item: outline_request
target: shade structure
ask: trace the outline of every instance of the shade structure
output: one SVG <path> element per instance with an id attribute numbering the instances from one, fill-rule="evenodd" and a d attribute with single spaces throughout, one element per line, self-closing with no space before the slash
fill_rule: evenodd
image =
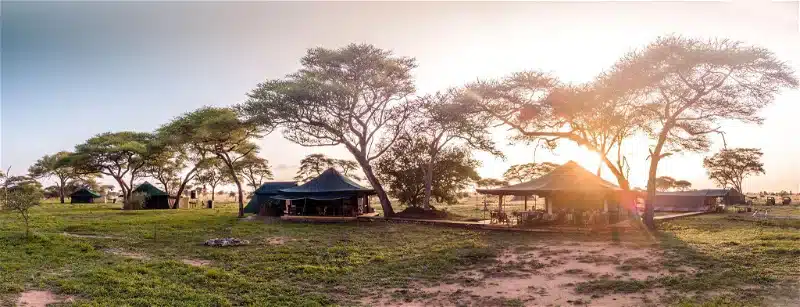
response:
<path id="1" fill-rule="evenodd" d="M 170 209 L 169 201 L 169 197 L 167 193 L 159 189 L 148 182 L 144 182 L 131 192 L 132 194 L 137 193 L 142 193 L 146 195 L 146 200 L 143 209 Z"/>
<path id="2" fill-rule="evenodd" d="M 70 195 L 71 203 L 93 203 L 95 198 L 99 198 L 103 196 L 99 194 L 86 187 L 79 189 L 74 192 Z"/>
<path id="3" fill-rule="evenodd" d="M 265 214 L 274 215 L 280 215 L 283 211 L 282 205 L 284 201 L 280 199 L 276 199 L 273 197 L 280 193 L 281 189 L 296 187 L 297 183 L 293 181 L 289 182 L 270 182 L 262 184 L 254 193 L 254 194 L 244 209 L 244 213 L 260 214 L 263 205 L 275 210 L 267 210 L 265 211 L 272 211 Z"/>
<path id="4" fill-rule="evenodd" d="M 618 186 L 601 178 L 582 167 L 573 161 L 570 161 L 555 169 L 549 173 L 538 178 L 522 183 L 494 189 L 477 189 L 477 193 L 493 195 L 516 195 L 520 196 L 529 195 L 535 195 L 546 196 L 554 192 L 591 193 L 597 193 L 614 192 L 623 191 Z"/>

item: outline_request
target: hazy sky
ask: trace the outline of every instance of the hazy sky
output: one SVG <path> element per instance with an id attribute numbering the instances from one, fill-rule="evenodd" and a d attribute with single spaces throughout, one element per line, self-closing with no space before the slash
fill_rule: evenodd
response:
<path id="1" fill-rule="evenodd" d="M 415 75 L 420 94 L 462 84 L 479 78 L 498 77 L 524 69 L 548 70 L 566 81 L 583 82 L 591 79 L 629 50 L 643 46 L 658 36 L 672 33 L 695 37 L 725 37 L 767 47 L 800 72 L 800 27 L 797 1 L 667 2 L 472 3 L 468 2 L 416 3 L 144 3 L 59 3 L 2 1 L 2 90 L 0 167 L 14 166 L 12 173 L 21 173 L 41 155 L 69 149 L 99 132 L 124 130 L 151 131 L 178 114 L 206 105 L 229 105 L 241 102 L 256 83 L 295 71 L 306 48 L 318 46 L 336 48 L 352 42 L 369 43 L 419 60 Z M 786 91 L 763 114 L 767 120 L 763 126 L 727 124 L 729 147 L 762 147 L 767 175 L 745 181 L 745 190 L 800 190 L 800 91 Z M 270 160 L 278 179 L 291 179 L 302 156 L 316 151 L 343 158 L 349 156 L 343 148 L 306 148 L 290 143 L 275 133 L 259 141 L 262 156 Z M 701 163 L 706 153 L 670 157 L 662 162 L 658 173 L 692 181 L 697 188 L 711 187 Z M 532 162 L 535 152 L 527 145 L 504 146 L 509 160 L 502 161 L 477 153 L 484 164 L 479 173 L 486 177 L 499 177 L 510 164 Z M 593 171 L 597 167 L 590 154 L 568 144 L 553 154 L 538 150 L 536 162 L 575 159 Z M 630 176 L 634 186 L 645 186 L 647 139 L 627 144 L 634 167 Z M 497 132 L 497 141 L 507 145 L 502 130 Z M 722 145 L 716 141 L 714 152 Z"/>

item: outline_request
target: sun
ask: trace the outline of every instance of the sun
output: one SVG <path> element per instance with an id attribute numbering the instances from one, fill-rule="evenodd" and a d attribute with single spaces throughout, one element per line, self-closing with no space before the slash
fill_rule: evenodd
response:
<path id="1" fill-rule="evenodd" d="M 599 154 L 595 152 L 574 144 L 569 143 L 567 144 L 560 144 L 553 153 L 554 157 L 562 163 L 572 160 L 590 171 L 595 172 L 598 167 L 602 165 L 602 160 Z"/>

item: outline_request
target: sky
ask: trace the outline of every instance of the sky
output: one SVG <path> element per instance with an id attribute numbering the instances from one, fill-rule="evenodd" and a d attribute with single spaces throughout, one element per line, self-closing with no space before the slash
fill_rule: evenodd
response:
<path id="1" fill-rule="evenodd" d="M 457 2 L 250 2 L 234 3 L 212 2 L 1 2 L 0 13 L 2 20 L 0 70 L 0 167 L 20 175 L 42 155 L 70 149 L 96 134 L 108 131 L 151 131 L 180 114 L 205 105 L 226 106 L 242 102 L 259 81 L 281 77 L 298 69 L 307 47 L 337 48 L 352 43 L 370 43 L 399 55 L 415 57 L 419 66 L 414 72 L 419 95 L 485 78 L 497 78 L 521 70 L 545 70 L 568 82 L 587 82 L 611 65 L 626 52 L 640 48 L 661 35 L 675 34 L 700 38 L 728 38 L 767 48 L 800 72 L 800 1 L 732 1 L 722 2 L 515 2 L 493 3 Z M 728 147 L 754 147 L 763 149 L 766 175 L 745 180 L 744 191 L 800 190 L 800 91 L 783 91 L 772 105 L 761 111 L 766 120 L 762 126 L 725 123 Z M 597 159 L 583 149 L 567 143 L 552 153 L 523 144 L 509 144 L 504 129 L 495 129 L 494 136 L 508 157 L 503 161 L 480 152 L 475 155 L 482 163 L 479 173 L 485 177 L 500 177 L 509 166 L 517 163 L 575 160 L 591 170 L 597 169 Z M 317 152 L 340 158 L 350 157 L 342 147 L 302 147 L 286 140 L 277 132 L 258 140 L 261 156 L 270 160 L 277 180 L 292 179 L 302 156 Z M 661 161 L 658 174 L 692 181 L 695 188 L 713 188 L 702 166 L 702 159 L 723 146 L 718 138 L 711 152 L 673 156 Z M 634 139 L 625 146 L 632 165 L 631 185 L 641 187 L 646 184 L 648 139 Z M 602 176 L 613 180 L 608 170 Z"/>

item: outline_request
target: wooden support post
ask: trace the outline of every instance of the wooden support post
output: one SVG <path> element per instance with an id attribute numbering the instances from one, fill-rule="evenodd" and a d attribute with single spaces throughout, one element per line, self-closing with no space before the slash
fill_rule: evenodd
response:
<path id="1" fill-rule="evenodd" d="M 528 195 L 525 195 L 524 198 L 524 211 L 528 211 L 527 203 L 528 197 Z"/>
<path id="2" fill-rule="evenodd" d="M 499 195 L 498 198 L 499 196 L 498 210 L 501 211 L 502 211 L 503 199 L 503 195 Z"/>

